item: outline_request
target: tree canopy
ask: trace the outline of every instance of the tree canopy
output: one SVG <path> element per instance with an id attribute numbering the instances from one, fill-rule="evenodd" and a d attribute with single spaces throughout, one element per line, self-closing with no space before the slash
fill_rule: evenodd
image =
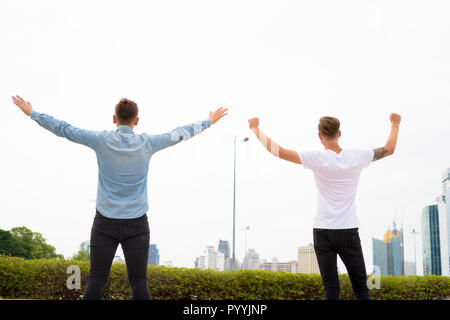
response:
<path id="1" fill-rule="evenodd" d="M 56 253 L 54 246 L 46 243 L 46 240 L 41 233 L 31 231 L 31 230 L 24 226 L 20 227 L 15 227 L 8 231 L 2 230 L 0 228 L 0 254 L 2 254 L 30 259 L 51 258 L 64 258 L 63 255 Z"/>

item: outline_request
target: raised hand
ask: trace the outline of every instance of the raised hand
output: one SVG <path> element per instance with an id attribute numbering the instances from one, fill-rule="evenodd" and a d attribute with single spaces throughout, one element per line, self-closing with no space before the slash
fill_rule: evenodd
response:
<path id="1" fill-rule="evenodd" d="M 248 120 L 250 129 L 253 129 L 258 127 L 259 125 L 259 118 L 256 117 Z"/>
<path id="2" fill-rule="evenodd" d="M 214 124 L 223 117 L 227 115 L 229 113 L 225 113 L 228 111 L 228 108 L 225 108 L 221 107 L 214 112 L 210 112 L 208 119 L 210 120 L 211 124 Z"/>
<path id="3" fill-rule="evenodd" d="M 401 121 L 401 117 L 400 115 L 395 113 L 391 113 L 390 118 L 391 124 L 393 125 L 397 125 L 397 126 L 399 125 Z"/>
<path id="4" fill-rule="evenodd" d="M 12 96 L 12 99 L 14 103 L 15 104 L 28 116 L 30 116 L 33 111 L 33 108 L 30 102 L 23 99 L 20 96 L 16 95 L 17 96 Z"/>

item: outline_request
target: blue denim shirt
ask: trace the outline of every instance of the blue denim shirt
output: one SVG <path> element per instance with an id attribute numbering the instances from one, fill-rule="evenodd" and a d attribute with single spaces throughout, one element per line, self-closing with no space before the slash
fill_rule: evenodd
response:
<path id="1" fill-rule="evenodd" d="M 98 167 L 98 183 L 96 205 L 97 210 L 106 217 L 128 219 L 140 217 L 146 213 L 148 209 L 147 177 L 150 159 L 155 152 L 174 145 L 183 140 L 187 140 L 211 126 L 211 122 L 208 119 L 177 128 L 167 133 L 155 135 L 143 134 L 135 134 L 129 126 L 123 125 L 118 126 L 117 130 L 105 131 L 93 131 L 81 129 L 46 114 L 33 111 L 30 117 L 43 127 L 58 136 L 64 137 L 73 142 L 85 145 L 96 152 Z"/>

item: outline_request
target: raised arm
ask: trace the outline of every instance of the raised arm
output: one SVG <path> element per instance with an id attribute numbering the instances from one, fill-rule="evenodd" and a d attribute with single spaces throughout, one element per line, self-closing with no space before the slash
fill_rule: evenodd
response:
<path id="1" fill-rule="evenodd" d="M 250 129 L 251 129 L 258 139 L 260 141 L 267 151 L 271 152 L 274 156 L 282 159 L 288 161 L 298 164 L 302 163 L 298 154 L 298 152 L 284 148 L 274 141 L 267 136 L 259 128 L 259 118 L 253 118 L 248 120 Z"/>
<path id="2" fill-rule="evenodd" d="M 198 134 L 202 132 L 218 121 L 223 117 L 227 115 L 227 108 L 221 107 L 214 112 L 210 112 L 208 119 L 183 126 L 177 128 L 169 132 L 163 134 L 153 135 L 149 135 L 149 142 L 152 149 L 153 153 L 174 145 L 182 141 L 185 141 Z"/>
<path id="3" fill-rule="evenodd" d="M 401 117 L 399 114 L 393 113 L 390 116 L 391 127 L 389 136 L 387 141 L 384 147 L 373 149 L 374 153 L 374 157 L 372 161 L 376 161 L 391 155 L 393 154 L 396 148 L 398 138 L 399 130 L 399 126 L 401 121 Z"/>
<path id="4" fill-rule="evenodd" d="M 28 116 L 33 120 L 34 120 L 41 126 L 58 136 L 63 137 L 73 142 L 85 145 L 95 150 L 97 138 L 99 132 L 86 130 L 75 127 L 69 124 L 64 121 L 56 119 L 46 114 L 34 111 L 32 106 L 30 102 L 23 99 L 19 96 L 13 96 L 12 99 L 15 104 Z"/>

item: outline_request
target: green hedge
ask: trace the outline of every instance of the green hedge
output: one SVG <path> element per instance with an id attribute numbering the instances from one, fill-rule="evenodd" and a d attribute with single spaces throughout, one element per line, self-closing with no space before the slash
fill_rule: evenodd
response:
<path id="1" fill-rule="evenodd" d="M 149 284 L 152 299 L 227 299 L 266 300 L 281 299 L 285 300 L 296 299 L 323 299 L 323 287 L 319 275 L 301 274 L 296 274 L 284 272 L 260 271 L 241 271 L 221 272 L 209 270 L 155 266 L 149 266 L 148 272 Z M 89 262 L 57 259 L 48 259 L 30 260 L 14 257 L 0 256 L 0 296 L 4 298 L 48 299 L 80 299 L 87 282 L 89 266 Z M 450 296 L 450 278 L 439 276 L 387 276 L 381 278 L 381 290 L 371 290 L 372 299 L 444 299 Z M 111 270 L 110 278 L 105 288 L 104 299 L 131 299 L 125 264 L 113 263 Z M 66 269 L 71 265 L 76 265 L 80 267 L 81 273 L 81 290 L 68 289 L 66 283 L 69 276 Z M 354 299 L 349 280 L 347 275 L 341 275 L 341 299 Z"/>

